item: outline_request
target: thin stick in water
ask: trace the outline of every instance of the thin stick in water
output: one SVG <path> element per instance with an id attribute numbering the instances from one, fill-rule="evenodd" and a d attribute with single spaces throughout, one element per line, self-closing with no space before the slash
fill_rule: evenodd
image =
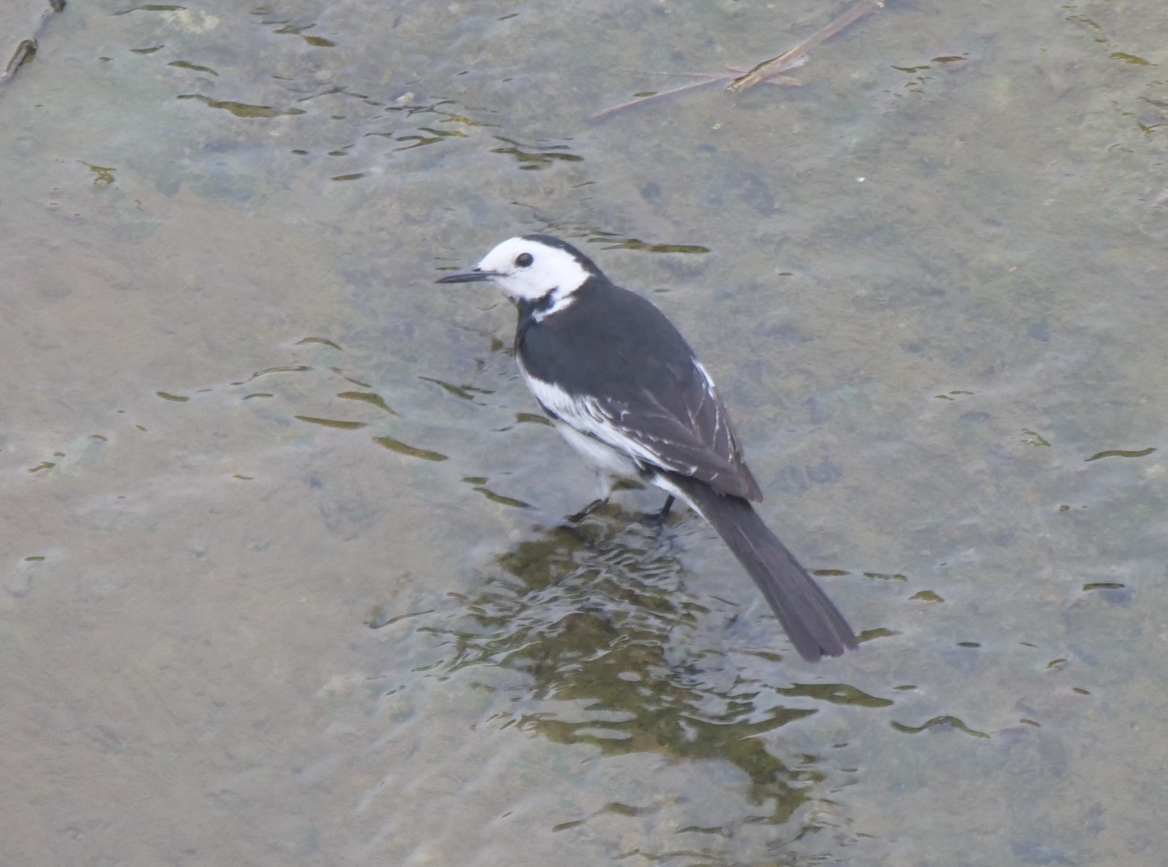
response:
<path id="1" fill-rule="evenodd" d="M 744 90 L 792 67 L 800 58 L 825 41 L 873 10 L 884 6 L 884 0 L 860 0 L 823 28 L 795 47 L 775 58 L 758 64 L 747 73 L 735 79 L 728 85 L 727 90 L 737 92 Z"/>

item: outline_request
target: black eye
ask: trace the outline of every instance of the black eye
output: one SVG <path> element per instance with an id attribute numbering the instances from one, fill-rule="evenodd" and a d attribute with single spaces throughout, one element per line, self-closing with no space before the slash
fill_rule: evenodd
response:
<path id="1" fill-rule="evenodd" d="M 533 263 L 533 256 L 528 253 L 522 253 L 516 257 L 515 262 L 517 266 L 526 268 Z"/>

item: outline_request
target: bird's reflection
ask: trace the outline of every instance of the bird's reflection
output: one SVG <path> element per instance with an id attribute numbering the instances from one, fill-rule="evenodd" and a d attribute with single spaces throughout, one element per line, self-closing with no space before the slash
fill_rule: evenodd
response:
<path id="1" fill-rule="evenodd" d="M 800 707 L 785 707 L 779 700 L 788 683 L 769 686 L 741 671 L 716 642 L 734 616 L 733 606 L 708 596 L 701 603 L 684 588 L 685 571 L 671 547 L 669 530 L 643 525 L 605 508 L 574 527 L 550 528 L 498 557 L 477 596 L 464 599 L 465 615 L 452 630 L 442 629 L 457 649 L 451 669 L 490 665 L 524 674 L 501 721 L 561 743 L 592 743 L 608 756 L 647 750 L 677 760 L 721 759 L 737 765 L 750 779 L 749 801 L 767 811 L 754 821 L 783 822 L 809 795 L 807 782 L 821 779 L 814 756 L 792 756 L 793 769 L 771 751 L 762 735 L 815 712 L 802 692 Z M 773 653 L 756 652 L 753 673 L 780 678 Z"/>

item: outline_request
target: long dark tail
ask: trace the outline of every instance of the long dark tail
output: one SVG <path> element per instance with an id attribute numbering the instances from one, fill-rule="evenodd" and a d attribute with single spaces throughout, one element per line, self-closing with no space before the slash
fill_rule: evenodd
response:
<path id="1" fill-rule="evenodd" d="M 740 497 L 719 494 L 707 483 L 673 473 L 666 473 L 665 478 L 681 492 L 715 529 L 760 588 L 795 648 L 804 659 L 814 662 L 824 655 L 837 656 L 858 646 L 855 634 L 842 615 L 821 588 L 765 524 L 747 500 Z"/>

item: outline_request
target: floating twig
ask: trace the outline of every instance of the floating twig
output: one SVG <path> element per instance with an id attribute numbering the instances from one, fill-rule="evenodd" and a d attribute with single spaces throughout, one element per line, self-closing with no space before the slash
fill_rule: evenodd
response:
<path id="1" fill-rule="evenodd" d="M 671 96 L 715 83 L 728 81 L 727 90 L 738 92 L 763 82 L 793 86 L 801 84 L 798 80 L 779 74 L 798 65 L 807 53 L 869 12 L 884 5 L 884 0 L 860 0 L 857 3 L 803 42 L 778 57 L 765 61 L 746 71 L 732 67 L 727 67 L 730 71 L 741 74 L 733 78 L 728 74 L 680 73 L 675 74 L 697 78 L 701 80 L 669 90 L 638 97 L 620 104 L 608 107 L 591 116 L 591 121 L 599 121 L 614 113 L 649 101 Z"/>
<path id="2" fill-rule="evenodd" d="M 596 121 L 600 120 L 615 112 L 628 108 L 653 99 L 658 99 L 714 83 L 726 81 L 731 77 L 727 75 L 710 75 L 701 80 L 669 90 L 635 98 L 626 102 L 606 108 L 591 116 L 591 120 Z M 686 73 L 690 75 L 701 75 L 699 74 Z"/>
<path id="3" fill-rule="evenodd" d="M 666 91 L 651 93 L 617 105 L 609 107 L 591 116 L 590 120 L 599 121 L 611 114 L 647 101 L 666 97 L 713 83 L 733 81 L 733 76 L 726 74 L 717 75 L 704 73 L 677 72 L 679 73 L 653 73 L 657 74 L 671 74 L 699 78 L 703 80 Z M 773 75 L 764 80 L 769 84 L 776 84 L 788 86 L 800 86 L 801 82 L 797 79 L 787 76 Z M 726 70 L 739 76 L 747 71 L 743 68 L 727 66 Z"/>
<path id="4" fill-rule="evenodd" d="M 873 10 L 884 6 L 884 0 L 860 0 L 856 4 L 840 15 L 823 28 L 795 47 L 777 57 L 757 65 L 744 75 L 735 79 L 728 85 L 727 90 L 737 92 L 744 90 L 790 68 L 808 52 Z"/>

